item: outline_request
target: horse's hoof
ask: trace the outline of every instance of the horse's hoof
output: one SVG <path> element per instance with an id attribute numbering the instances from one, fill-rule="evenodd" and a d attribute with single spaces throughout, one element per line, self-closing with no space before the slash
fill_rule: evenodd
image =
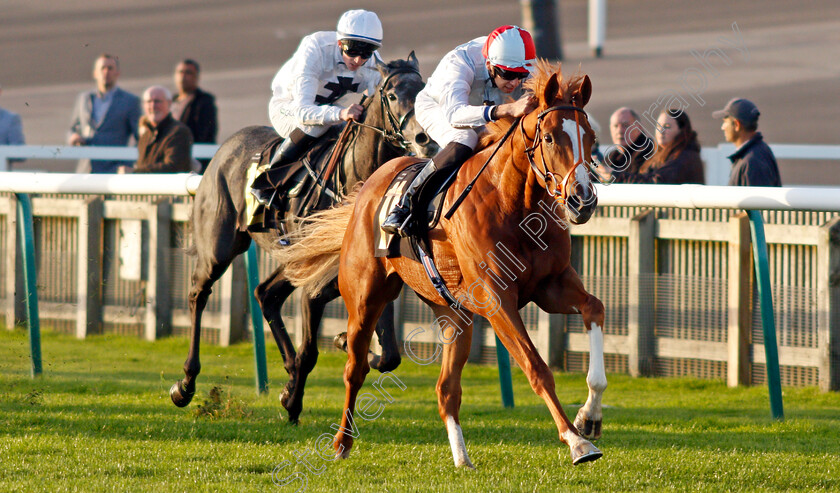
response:
<path id="1" fill-rule="evenodd" d="M 186 407 L 191 401 L 195 392 L 194 386 L 191 392 L 181 386 L 182 381 L 178 380 L 170 389 L 170 396 L 173 403 L 178 407 Z"/>
<path id="2" fill-rule="evenodd" d="M 347 333 L 343 332 L 335 337 L 333 341 L 335 347 L 343 352 L 347 352 Z"/>
<path id="3" fill-rule="evenodd" d="M 340 451 L 336 451 L 335 456 L 336 459 L 348 459 L 350 450 L 345 448 Z"/>
<path id="4" fill-rule="evenodd" d="M 573 465 L 576 465 L 596 460 L 603 456 L 603 453 L 591 443 L 585 440 L 581 440 L 577 445 L 570 449 Z"/>

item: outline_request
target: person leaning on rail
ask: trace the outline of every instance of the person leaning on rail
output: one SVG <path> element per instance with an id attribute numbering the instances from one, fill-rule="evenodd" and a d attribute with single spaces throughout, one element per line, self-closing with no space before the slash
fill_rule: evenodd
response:
<path id="1" fill-rule="evenodd" d="M 193 140 L 192 134 L 187 126 L 173 118 L 170 112 L 172 98 L 171 93 L 163 86 L 151 86 L 143 93 L 144 116 L 140 119 L 140 137 L 138 143 L 138 159 L 133 170 L 134 173 L 186 173 L 194 170 L 191 156 Z"/>
<path id="2" fill-rule="evenodd" d="M 21 117 L 17 114 L 0 107 L 0 145 L 24 145 L 25 141 L 22 124 Z M 23 161 L 22 159 L 9 159 L 10 162 L 18 162 Z M 2 94 L 2 86 L 0 86 L 0 94 Z"/>
<path id="3" fill-rule="evenodd" d="M 116 86 L 120 73 L 119 57 L 105 53 L 96 59 L 92 75 L 96 82 L 96 90 L 79 93 L 75 104 L 67 142 L 73 146 L 128 146 L 131 137 L 137 139 L 138 123 L 141 114 L 140 101 L 138 97 Z M 120 166 L 131 164 L 123 161 L 81 159 L 77 167 L 77 173 L 115 173 Z"/>
<path id="4" fill-rule="evenodd" d="M 728 102 L 724 109 L 714 112 L 713 117 L 723 119 L 722 129 L 727 141 L 733 143 L 739 148 L 727 158 L 733 163 L 728 185 L 739 186 L 761 186 L 778 187 L 782 186 L 778 165 L 772 151 L 763 139 L 762 134 L 757 131 L 760 112 L 754 103 L 746 99 L 740 98 L 734 98 Z"/>

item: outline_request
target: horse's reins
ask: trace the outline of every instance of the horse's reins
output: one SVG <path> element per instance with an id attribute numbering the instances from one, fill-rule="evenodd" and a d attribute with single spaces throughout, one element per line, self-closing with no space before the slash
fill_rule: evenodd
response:
<path id="1" fill-rule="evenodd" d="M 407 150 L 411 143 L 407 140 L 403 134 L 405 125 L 414 113 L 414 107 L 398 119 L 391 108 L 389 100 L 385 92 L 389 81 L 396 75 L 406 73 L 413 73 L 422 77 L 418 70 L 411 68 L 402 68 L 389 73 L 388 75 L 379 86 L 380 100 L 380 109 L 381 117 L 383 122 L 388 122 L 393 130 L 389 129 L 383 129 L 353 120 L 352 123 L 360 127 L 367 128 L 372 130 L 382 135 L 385 140 L 392 145 L 403 150 Z"/>
<path id="2" fill-rule="evenodd" d="M 518 116 L 513 122 L 502 138 L 498 143 L 491 154 L 470 182 L 465 188 L 444 216 L 448 221 L 465 198 L 471 191 L 474 185 L 484 170 L 486 168 L 503 144 L 509 137 L 523 118 Z M 457 174 L 458 168 L 453 172 Z"/>
<path id="3" fill-rule="evenodd" d="M 351 119 L 341 132 L 328 162 L 321 174 L 315 178 L 317 184 L 321 186 L 322 194 L 326 193 L 335 204 L 341 199 L 326 187 L 326 183 L 331 179 L 342 154 L 342 150 L 346 147 L 353 125 L 374 130 L 382 135 L 386 142 L 405 151 L 410 144 L 404 137 L 403 132 L 405 124 L 414 112 L 413 108 L 400 119 L 396 118 L 391 108 L 385 91 L 391 79 L 398 74 L 413 73 L 423 77 L 415 68 L 403 68 L 392 71 L 379 85 L 381 118 L 383 122 L 387 121 L 394 130 L 383 129 Z M 364 96 L 359 104 L 367 111 L 373 100 Z M 336 189 L 339 194 L 343 193 L 340 189 L 340 180 L 337 180 Z M 306 204 L 313 190 L 310 190 L 302 204 Z"/>
<path id="4" fill-rule="evenodd" d="M 584 162 L 584 156 L 580 129 L 579 112 L 588 117 L 583 109 L 573 105 L 557 105 L 538 113 L 534 139 L 528 137 L 522 121 L 520 121 L 520 129 L 526 146 L 525 153 L 534 172 L 541 178 L 548 193 L 561 205 L 565 205 L 565 199 L 562 194 L 567 181 L 579 165 Z M 574 164 L 567 172 L 563 179 L 558 182 L 558 174 L 548 170 L 542 150 L 543 137 L 540 129 L 542 120 L 548 113 L 563 110 L 574 110 L 579 156 Z M 537 148 L 541 150 L 543 171 L 538 168 L 533 157 Z M 534 141 L 530 148 L 527 143 L 529 139 Z"/>

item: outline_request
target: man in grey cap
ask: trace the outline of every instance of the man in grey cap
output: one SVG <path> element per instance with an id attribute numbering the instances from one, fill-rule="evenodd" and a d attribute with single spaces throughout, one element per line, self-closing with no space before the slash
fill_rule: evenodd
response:
<path id="1" fill-rule="evenodd" d="M 723 110 L 712 113 L 713 118 L 723 118 L 722 129 L 728 142 L 734 143 L 738 148 L 729 158 L 733 163 L 728 185 L 741 186 L 752 186 L 781 187 L 781 181 L 777 163 L 771 149 L 763 140 L 761 133 L 757 131 L 759 112 L 755 104 L 746 99 L 736 98 L 729 101 Z"/>

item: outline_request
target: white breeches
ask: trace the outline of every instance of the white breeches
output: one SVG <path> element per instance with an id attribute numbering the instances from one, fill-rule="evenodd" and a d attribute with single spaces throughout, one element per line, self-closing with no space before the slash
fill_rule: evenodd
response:
<path id="1" fill-rule="evenodd" d="M 442 148 L 452 142 L 457 142 L 475 149 L 478 142 L 478 134 L 475 129 L 468 128 L 460 129 L 455 128 L 450 125 L 443 111 L 437 103 L 432 99 L 418 96 L 415 103 L 415 111 L 417 121 L 430 137 Z"/>

